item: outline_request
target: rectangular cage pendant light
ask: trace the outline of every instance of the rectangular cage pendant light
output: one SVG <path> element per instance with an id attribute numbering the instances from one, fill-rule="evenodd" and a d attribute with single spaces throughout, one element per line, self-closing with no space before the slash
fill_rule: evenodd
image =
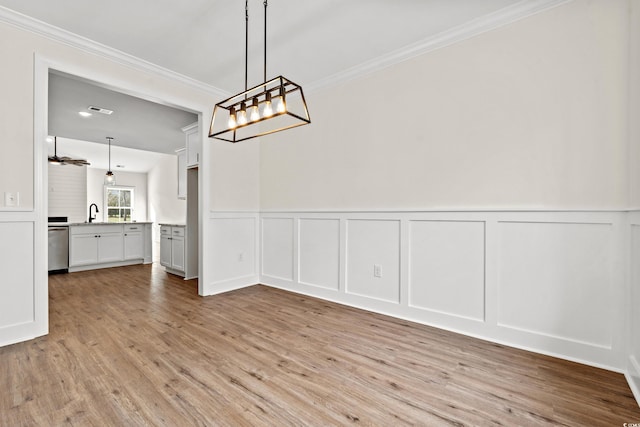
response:
<path id="1" fill-rule="evenodd" d="M 307 106 L 301 86 L 281 76 L 267 81 L 267 0 L 264 1 L 264 82 L 250 89 L 247 84 L 248 70 L 248 24 L 249 20 L 248 7 L 248 0 L 245 0 L 245 91 L 220 102 L 215 105 L 209 131 L 209 137 L 231 142 L 233 143 L 267 135 L 311 123 Z"/>
<path id="2" fill-rule="evenodd" d="M 266 135 L 311 123 L 302 87 L 282 76 L 279 76 L 220 102 L 215 105 L 209 133 L 209 137 L 231 142 L 237 142 Z"/>

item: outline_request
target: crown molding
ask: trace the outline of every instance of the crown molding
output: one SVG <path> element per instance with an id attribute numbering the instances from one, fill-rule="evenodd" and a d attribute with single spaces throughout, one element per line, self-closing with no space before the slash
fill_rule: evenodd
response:
<path id="1" fill-rule="evenodd" d="M 530 16 L 567 3 L 574 0 L 521 0 L 520 2 L 484 16 L 406 46 L 393 52 L 355 66 L 327 77 L 305 85 L 305 90 L 311 92 L 361 77 L 435 50 L 439 49 L 507 25 Z"/>
<path id="2" fill-rule="evenodd" d="M 215 97 L 224 98 L 230 96 L 227 92 L 221 89 L 139 58 L 121 51 L 46 23 L 2 6 L 0 6 L 0 22 L 10 25 L 82 51 L 95 55 L 140 71 L 152 74 L 178 82 Z"/>

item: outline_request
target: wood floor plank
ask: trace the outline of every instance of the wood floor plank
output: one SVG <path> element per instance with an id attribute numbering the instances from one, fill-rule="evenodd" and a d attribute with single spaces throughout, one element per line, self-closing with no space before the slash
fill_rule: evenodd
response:
<path id="1" fill-rule="evenodd" d="M 0 426 L 97 425 L 221 426 L 430 425 L 438 426 L 619 425 L 640 422 L 640 411 L 622 375 L 467 337 L 417 324 L 263 286 L 255 286 L 203 299 L 197 295 L 197 283 L 166 274 L 160 267 L 146 265 L 50 276 L 50 335 L 0 349 Z"/>

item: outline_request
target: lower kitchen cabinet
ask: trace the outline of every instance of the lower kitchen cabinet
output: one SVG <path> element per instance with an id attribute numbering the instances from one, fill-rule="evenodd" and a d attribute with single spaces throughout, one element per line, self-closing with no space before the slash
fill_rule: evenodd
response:
<path id="1" fill-rule="evenodd" d="M 145 258 L 145 252 L 144 235 L 143 231 L 145 226 L 141 225 L 126 224 L 124 227 L 124 260 L 141 259 Z"/>
<path id="2" fill-rule="evenodd" d="M 167 272 L 185 277 L 185 262 L 186 258 L 185 249 L 185 226 L 179 225 L 166 225 L 161 225 L 160 263 L 165 267 Z"/>
<path id="3" fill-rule="evenodd" d="M 69 257 L 69 272 L 109 267 L 151 262 L 151 253 L 146 250 L 151 247 L 151 226 L 147 223 L 125 224 L 79 224 L 70 226 Z"/>

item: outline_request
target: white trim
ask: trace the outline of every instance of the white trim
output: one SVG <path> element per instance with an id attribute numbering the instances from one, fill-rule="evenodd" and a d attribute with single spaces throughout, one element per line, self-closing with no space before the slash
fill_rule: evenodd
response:
<path id="1" fill-rule="evenodd" d="M 225 98 L 230 95 L 221 89 L 176 72 L 157 65 L 121 51 L 36 19 L 4 7 L 0 5 L 0 21 L 13 26 L 33 33 L 82 51 L 99 56 L 140 71 L 149 72 L 184 84 L 198 90 L 220 98 Z"/>
<path id="2" fill-rule="evenodd" d="M 419 41 L 387 54 L 355 66 L 335 74 L 305 85 L 305 89 L 310 93 L 317 90 L 349 81 L 372 73 L 424 54 L 462 41 L 492 30 L 508 25 L 525 18 L 569 2 L 574 0 L 523 0 L 515 4 Z"/>
<path id="3" fill-rule="evenodd" d="M 437 211 L 400 211 L 389 212 L 373 211 L 303 212 L 296 211 L 260 212 L 260 223 L 272 218 L 291 219 L 298 223 L 304 219 L 340 219 L 340 285 L 338 289 L 322 287 L 302 282 L 296 274 L 293 279 L 264 274 L 264 265 L 260 266 L 259 283 L 368 310 L 507 345 L 607 369 L 622 373 L 628 355 L 623 331 L 625 320 L 622 313 L 629 309 L 625 292 L 628 278 L 621 272 L 628 254 L 625 232 L 629 216 L 625 211 Z M 612 287 L 607 291 L 611 298 L 611 304 L 623 308 L 611 315 L 611 329 L 604 338 L 578 332 L 574 335 L 570 330 L 536 329 L 536 322 L 520 326 L 510 324 L 499 317 L 500 283 L 502 256 L 500 224 L 508 223 L 525 224 L 556 224 L 561 227 L 580 225 L 607 226 L 609 243 L 602 247 L 604 260 L 600 268 L 606 268 L 604 279 Z M 482 319 L 460 313 L 452 313 L 414 304 L 404 295 L 410 293 L 409 263 L 411 254 L 409 248 L 410 232 L 401 225 L 412 221 L 479 222 L 484 223 L 484 252 L 476 254 L 484 259 L 484 310 Z M 385 220 L 400 221 L 400 301 L 377 299 L 374 291 L 368 296 L 350 291 L 346 282 L 348 242 L 347 222 L 355 220 Z M 293 246 L 300 239 L 299 230 L 294 230 L 292 253 L 294 268 L 300 268 L 300 247 Z M 575 304 L 569 304 L 566 310 L 576 310 Z M 261 264 L 265 249 L 262 244 Z"/>
<path id="4" fill-rule="evenodd" d="M 630 356 L 629 359 L 627 373 L 626 371 L 625 376 L 635 398 L 640 406 L 640 364 L 634 356 Z"/>
<path id="5" fill-rule="evenodd" d="M 204 123 L 201 117 L 209 115 L 210 106 L 189 100 L 179 95 L 157 95 L 153 88 L 141 88 L 128 78 L 119 78 L 107 73 L 85 67 L 79 62 L 62 58 L 54 59 L 35 52 L 34 67 L 34 199 L 36 221 L 34 254 L 35 264 L 35 284 L 37 292 L 35 296 L 36 312 L 36 321 L 48 322 L 47 237 L 47 199 L 48 177 L 46 172 L 45 139 L 48 133 L 48 75 L 50 71 L 58 71 L 94 81 L 111 89 L 165 105 L 192 111 L 198 114 L 200 124 Z M 199 167 L 199 209 L 198 214 L 201 233 L 208 233 L 208 221 L 203 221 L 209 209 L 209 146 L 203 138 L 202 150 L 203 154 Z M 207 280 L 202 270 L 203 261 L 208 254 L 208 247 L 205 243 L 199 252 L 199 266 L 200 282 Z M 0 8 L 0 22 L 2 18 L 3 8 Z M 141 68 L 137 68 L 142 71 L 150 71 Z M 167 76 L 175 80 L 181 79 Z M 46 330 L 41 334 L 47 334 Z"/>
<path id="6" fill-rule="evenodd" d="M 311 92 L 361 77 L 424 54 L 462 41 L 569 2 L 574 0 L 522 0 L 515 4 L 414 43 L 395 51 L 310 83 L 305 86 L 307 91 Z M 0 21 L 85 52 L 100 56 L 121 64 L 173 80 L 220 98 L 229 97 L 229 93 L 221 89 L 97 42 L 4 7 L 0 6 Z"/>

